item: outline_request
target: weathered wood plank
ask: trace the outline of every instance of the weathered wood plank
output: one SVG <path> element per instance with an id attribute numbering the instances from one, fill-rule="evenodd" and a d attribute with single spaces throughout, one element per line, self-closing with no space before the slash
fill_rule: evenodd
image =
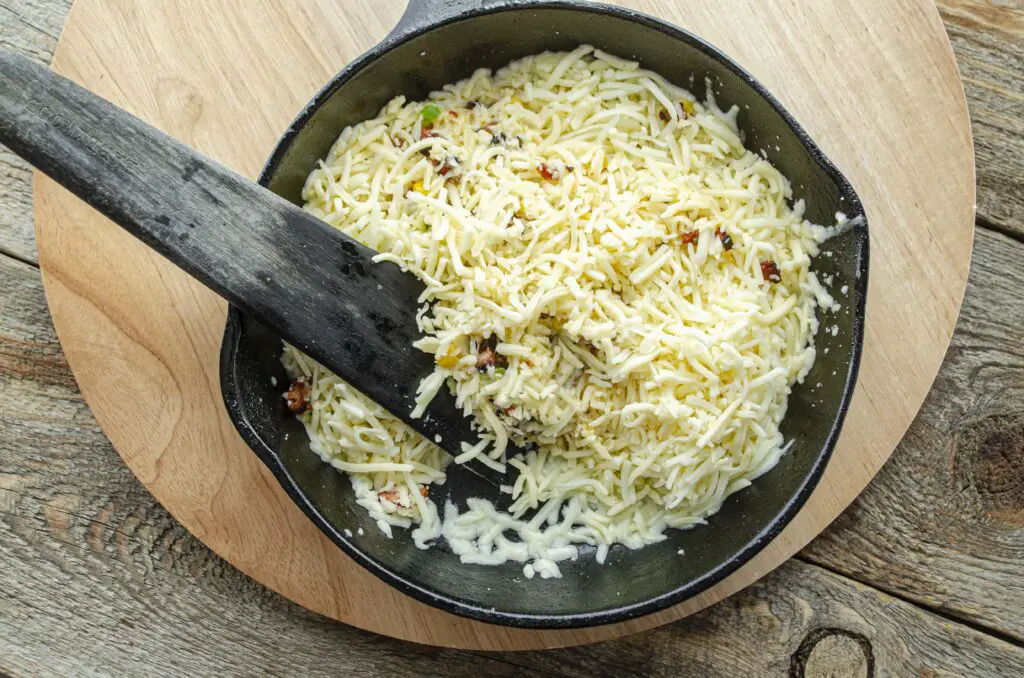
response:
<path id="1" fill-rule="evenodd" d="M 0 0 L 0 45 L 20 52 L 41 63 L 50 63 L 72 0 Z M 31 208 L 30 171 L 28 165 L 0 145 L 0 252 L 10 254 L 26 261 L 37 261 Z"/>
<path id="2" fill-rule="evenodd" d="M 1016 0 L 938 0 L 938 5 L 953 47 L 964 84 L 972 120 L 978 177 L 978 216 L 1002 228 L 1024 236 L 1024 4 Z"/>
<path id="3" fill-rule="evenodd" d="M 50 62 L 71 4 L 73 0 L 0 0 L 0 46 L 8 47 L 26 55 L 41 63 Z"/>
<path id="4" fill-rule="evenodd" d="M 437 649 L 398 641 L 353 629 L 307 612 L 259 586 L 213 556 L 167 516 L 141 523 L 135 515 L 118 524 L 85 520 L 50 501 L 36 505 L 35 499 L 0 489 L 0 504 L 14 505 L 15 516 L 0 510 L 1 555 L 11 564 L 0 577 L 5 592 L 0 597 L 0 669 L 18 675 L 275 675 L 422 676 L 482 674 L 500 676 L 541 675 L 495 658 L 488 658 L 461 651 Z"/>
<path id="5" fill-rule="evenodd" d="M 1024 245 L 1001 234 L 980 230 L 977 235 L 972 269 L 958 327 L 935 385 L 914 424 L 889 462 L 855 504 L 802 553 L 816 563 L 1021 640 L 1024 636 L 1024 502 L 1024 345 L 1020 328 L 1024 327 L 1024 273 L 1019 264 L 1024 256 Z"/>
<path id="6" fill-rule="evenodd" d="M 16 257 L 24 261 L 37 262 L 38 256 L 34 239 L 32 206 L 30 185 L 31 169 L 27 164 L 0 144 L 0 253 Z"/>
<path id="7" fill-rule="evenodd" d="M 256 673 L 449 675 L 556 673 L 567 675 L 788 675 L 794 666 L 798 675 L 865 675 L 871 665 L 878 676 L 934 672 L 984 676 L 1024 670 L 1024 650 L 956 624 L 813 565 L 794 561 L 764 582 L 692 618 L 651 632 L 607 643 L 556 652 L 478 656 L 469 653 L 430 649 L 375 636 L 308 614 L 244 576 L 196 541 L 140 486 L 113 451 L 78 394 L 49 322 L 37 270 L 0 256 L 0 319 L 0 499 L 0 669 L 18 674 L 127 673 Z"/>

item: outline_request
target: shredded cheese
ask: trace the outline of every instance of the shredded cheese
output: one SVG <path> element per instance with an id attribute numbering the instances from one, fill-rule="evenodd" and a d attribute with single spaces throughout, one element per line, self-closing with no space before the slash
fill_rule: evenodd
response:
<path id="1" fill-rule="evenodd" d="M 449 456 L 307 357 L 286 346 L 284 361 L 289 373 L 311 383 L 310 409 L 302 416 L 315 451 L 351 477 L 358 499 L 384 531 L 414 525 L 417 546 L 442 536 L 463 562 L 485 565 L 522 562 L 526 578 L 560 576 L 558 563 L 578 558 L 579 544 L 595 545 L 601 563 L 614 543 L 635 549 L 664 539 L 664 530 L 702 524 L 730 496 L 773 467 L 786 448 L 779 430 L 791 385 L 805 376 L 815 359 L 816 309 L 836 306 L 809 268 L 827 231 L 804 220 L 802 203 L 791 204 L 791 184 L 766 159 L 743 148 L 734 108 L 723 112 L 710 93 L 705 103 L 636 64 L 584 46 L 571 52 L 527 57 L 493 74 L 485 70 L 429 96 L 442 115 L 431 127 L 421 117 L 422 104 L 394 98 L 376 118 L 347 128 L 303 189 L 307 210 L 380 252 L 376 260 L 395 262 L 425 282 L 418 348 L 436 355 L 437 370 L 420 385 L 417 415 L 446 384 L 483 433 L 480 445 L 465 445 L 455 463 L 476 460 L 515 472 L 504 511 L 483 498 L 471 499 L 465 512 L 448 503 L 444 519 L 418 488 L 443 481 Z M 524 456 L 505 459 L 508 442 L 535 446 Z"/>

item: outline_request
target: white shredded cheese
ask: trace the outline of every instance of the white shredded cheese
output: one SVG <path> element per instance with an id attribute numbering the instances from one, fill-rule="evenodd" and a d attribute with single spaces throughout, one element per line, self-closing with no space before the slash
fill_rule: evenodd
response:
<path id="1" fill-rule="evenodd" d="M 523 562 L 525 577 L 560 577 L 559 564 L 578 558 L 580 545 L 593 545 L 600 563 L 615 543 L 634 550 L 663 539 L 665 530 L 702 524 L 730 496 L 773 467 L 786 448 L 779 429 L 792 383 L 804 379 L 815 358 L 816 309 L 836 306 L 809 268 L 828 230 L 807 222 L 786 178 L 762 156 L 743 149 L 734 109 L 721 111 L 711 94 L 705 103 L 636 64 L 584 46 L 572 52 L 526 57 L 493 74 L 484 70 L 429 96 L 431 108 L 396 97 L 373 119 L 346 129 L 304 188 L 305 209 L 380 252 L 376 260 L 396 262 L 425 282 L 418 348 L 434 354 L 438 367 L 417 392 L 417 416 L 443 386 L 484 431 L 480 444 L 465 444 L 456 464 L 474 460 L 511 471 L 508 512 L 481 498 L 471 499 L 465 512 L 448 503 L 443 520 L 420 488 L 444 481 L 449 456 L 310 359 L 287 346 L 283 360 L 289 374 L 310 383 L 310 408 L 302 416 L 315 452 L 351 477 L 358 501 L 388 536 L 393 526 L 409 528 L 421 549 L 442 536 L 463 562 L 484 565 Z M 535 444 L 527 455 L 504 459 L 508 442 Z"/>

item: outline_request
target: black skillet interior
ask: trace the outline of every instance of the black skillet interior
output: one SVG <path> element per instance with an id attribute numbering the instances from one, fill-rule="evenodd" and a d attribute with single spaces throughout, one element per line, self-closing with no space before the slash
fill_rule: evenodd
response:
<path id="1" fill-rule="evenodd" d="M 240 433 L 317 525 L 351 556 L 386 581 L 434 606 L 483 621 L 527 627 L 574 627 L 619 621 L 667 607 L 709 587 L 748 560 L 779 532 L 807 498 L 830 455 L 855 383 L 862 339 L 868 260 L 866 223 L 829 240 L 814 266 L 842 307 L 838 313 L 822 315 L 816 364 L 804 383 L 793 390 L 782 432 L 794 445 L 773 471 L 730 499 L 708 525 L 687 531 L 668 531 L 666 540 L 639 551 L 613 547 L 604 566 L 595 561 L 592 550 L 584 550 L 577 562 L 561 564 L 562 579 L 525 581 L 520 564 L 491 567 L 462 565 L 443 543 L 421 552 L 400 529 L 393 540 L 385 538 L 355 501 L 348 480 L 312 453 L 302 426 L 285 412 L 280 394 L 287 378 L 279 362 L 280 340 L 232 307 L 222 349 L 222 385 L 228 411 Z M 376 115 L 387 100 L 402 93 L 413 101 L 482 67 L 497 69 L 515 59 L 547 50 L 570 50 L 585 42 L 640 63 L 704 98 L 706 77 L 723 108 L 736 104 L 747 147 L 761 151 L 792 181 L 795 197 L 806 199 L 808 219 L 830 225 L 839 210 L 854 218 L 864 213 L 853 189 L 769 94 L 726 57 L 690 34 L 633 12 L 593 6 L 538 5 L 474 13 L 383 44 L 350 66 L 331 83 L 288 130 L 260 179 L 262 184 L 297 204 L 304 180 L 346 126 Z M 458 502 L 482 490 L 470 475 L 454 472 L 445 487 Z"/>

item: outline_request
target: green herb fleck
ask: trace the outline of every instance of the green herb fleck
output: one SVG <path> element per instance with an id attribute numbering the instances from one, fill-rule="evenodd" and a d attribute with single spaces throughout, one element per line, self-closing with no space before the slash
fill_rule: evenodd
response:
<path id="1" fill-rule="evenodd" d="M 506 372 L 506 367 L 502 367 L 498 366 L 494 370 L 495 377 L 500 378 L 504 376 Z"/>
<path id="2" fill-rule="evenodd" d="M 438 120 L 442 112 L 441 108 L 435 104 L 427 104 L 421 111 L 421 116 L 424 123 L 431 124 Z"/>

